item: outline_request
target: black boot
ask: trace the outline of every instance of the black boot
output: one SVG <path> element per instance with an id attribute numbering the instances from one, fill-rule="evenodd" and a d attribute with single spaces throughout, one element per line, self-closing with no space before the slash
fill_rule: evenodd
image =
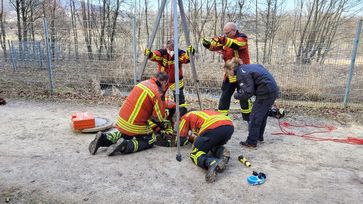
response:
<path id="1" fill-rule="evenodd" d="M 218 174 L 219 173 L 221 173 L 226 169 L 226 165 L 229 161 L 230 157 L 230 151 L 226 148 L 223 146 L 219 146 L 215 149 L 215 151 L 214 153 L 216 157 L 222 160 L 222 162 L 217 169 Z"/>
<path id="2" fill-rule="evenodd" d="M 89 151 L 93 156 L 96 153 L 99 147 L 107 147 L 113 144 L 110 140 L 107 139 L 106 134 L 107 133 L 99 132 L 98 132 L 95 137 L 95 138 L 89 145 Z"/>
<path id="3" fill-rule="evenodd" d="M 208 158 L 206 162 L 207 163 L 206 165 L 208 169 L 207 173 L 206 174 L 205 178 L 208 183 L 210 183 L 215 182 L 217 173 L 221 167 L 222 160 L 221 159 L 213 158 Z"/>
<path id="4" fill-rule="evenodd" d="M 124 152 L 127 146 L 127 140 L 125 140 L 122 138 L 120 138 L 116 143 L 108 147 L 106 155 L 111 156 L 115 154 L 117 152 L 122 152 L 120 153 Z"/>

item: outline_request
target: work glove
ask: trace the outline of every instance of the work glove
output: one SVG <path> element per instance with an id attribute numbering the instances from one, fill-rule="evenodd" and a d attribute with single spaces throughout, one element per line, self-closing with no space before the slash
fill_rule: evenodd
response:
<path id="1" fill-rule="evenodd" d="M 190 55 L 190 54 L 194 55 L 196 51 L 192 46 L 193 45 L 189 45 L 187 49 L 188 55 Z"/>
<path id="2" fill-rule="evenodd" d="M 224 45 L 226 43 L 227 39 L 225 36 L 216 36 L 218 37 L 213 37 L 212 39 L 212 43 L 211 41 L 212 46 L 218 46 L 216 45 L 220 44 Z"/>
<path id="3" fill-rule="evenodd" d="M 209 48 L 211 44 L 212 43 L 208 40 L 204 38 L 202 40 L 202 44 L 205 48 L 209 49 Z"/>
<path id="4" fill-rule="evenodd" d="M 144 53 L 146 57 L 147 56 L 149 59 L 152 55 L 152 53 L 150 49 L 148 48 L 146 48 Z"/>

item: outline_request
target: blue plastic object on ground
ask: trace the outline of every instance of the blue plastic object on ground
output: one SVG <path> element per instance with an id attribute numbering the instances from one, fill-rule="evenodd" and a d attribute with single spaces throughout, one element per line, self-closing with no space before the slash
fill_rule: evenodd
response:
<path id="1" fill-rule="evenodd" d="M 249 176 L 247 179 L 248 183 L 251 185 L 260 185 L 264 183 L 265 182 L 265 178 L 260 178 L 257 176 L 251 175 L 253 176 Z"/>

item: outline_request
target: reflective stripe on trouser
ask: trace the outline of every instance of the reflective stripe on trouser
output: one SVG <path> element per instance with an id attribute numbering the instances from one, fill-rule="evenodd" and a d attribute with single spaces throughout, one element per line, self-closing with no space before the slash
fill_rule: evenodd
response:
<path id="1" fill-rule="evenodd" d="M 125 154 L 142 151 L 146 149 L 148 149 L 152 147 L 156 140 L 156 135 L 154 134 L 149 134 L 151 135 L 143 136 L 137 136 L 133 137 L 125 136 L 124 138 L 126 143 L 126 147 L 124 151 L 121 153 Z"/>
<path id="2" fill-rule="evenodd" d="M 116 143 L 118 139 L 120 139 L 122 137 L 122 133 L 118 131 L 112 131 L 114 132 L 110 132 L 106 133 L 106 138 L 112 142 L 112 143 Z"/>
<path id="3" fill-rule="evenodd" d="M 201 151 L 196 148 L 195 147 L 190 155 L 190 157 L 195 164 L 200 167 L 204 169 L 208 169 L 208 167 L 212 165 L 216 162 L 216 158 L 205 153 L 206 152 Z"/>
<path id="4" fill-rule="evenodd" d="M 208 156 L 204 151 L 200 151 L 196 148 L 194 146 L 194 148 L 191 153 L 190 156 L 190 157 L 195 164 L 200 167 L 204 169 L 207 169 L 207 165 L 206 167 L 205 162 L 208 157 Z"/>
<path id="5" fill-rule="evenodd" d="M 235 90 L 237 85 L 236 84 L 238 83 L 230 83 L 224 80 L 221 87 L 222 93 L 220 98 L 218 107 L 218 111 L 226 115 L 228 115 L 231 101 L 231 98 Z"/>
<path id="6" fill-rule="evenodd" d="M 229 125 L 227 126 L 221 126 L 214 129 L 211 129 L 206 131 L 201 135 L 196 138 L 194 142 L 194 148 L 191 154 L 191 158 L 195 164 L 203 168 L 207 168 L 207 160 L 211 156 L 207 156 L 208 152 L 214 148 L 214 147 L 221 146 L 227 143 L 227 142 L 231 137 L 234 131 L 234 127 Z"/>
<path id="7" fill-rule="evenodd" d="M 243 119 L 243 120 L 248 121 L 249 121 L 250 114 L 252 110 L 253 104 L 251 99 L 248 99 L 248 101 L 240 101 L 241 110 L 240 111 L 242 115 Z"/>

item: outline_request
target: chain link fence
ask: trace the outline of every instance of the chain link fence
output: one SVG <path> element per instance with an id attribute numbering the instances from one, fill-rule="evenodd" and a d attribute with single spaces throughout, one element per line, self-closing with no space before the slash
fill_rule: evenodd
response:
<path id="1" fill-rule="evenodd" d="M 143 51 L 146 47 L 148 40 L 147 34 L 143 32 L 135 19 L 126 17 L 118 21 L 114 30 L 103 26 L 102 21 L 82 22 L 75 26 L 71 21 L 63 21 L 53 26 L 49 26 L 46 20 L 40 19 L 34 22 L 33 41 L 16 41 L 16 23 L 8 23 L 6 28 L 8 49 L 0 58 L 0 86 L 2 90 L 18 90 L 38 92 L 75 93 L 95 95 L 125 95 L 132 88 L 139 73 L 142 68 L 143 57 Z M 363 81 L 359 79 L 363 72 L 363 34 L 355 36 L 358 25 L 357 20 L 338 26 L 334 39 L 330 45 L 321 43 L 315 48 L 307 46 L 299 41 L 302 34 L 307 31 L 300 31 L 292 33 L 294 22 L 285 19 L 275 33 L 272 40 L 264 35 L 264 28 L 261 24 L 256 27 L 256 21 L 248 20 L 241 22 L 237 22 L 239 29 L 249 36 L 249 50 L 252 63 L 261 63 L 273 73 L 281 90 L 281 100 L 290 101 L 310 101 L 316 103 L 325 103 L 330 102 L 343 103 L 346 91 L 352 57 L 352 50 L 356 43 L 357 51 L 351 84 L 349 103 L 363 103 Z M 210 52 L 201 46 L 200 41 L 203 37 L 212 37 L 213 19 L 207 19 L 202 35 L 193 25 L 189 25 L 192 44 L 197 50 L 195 57 L 200 89 L 203 99 L 218 99 L 221 92 L 220 88 L 223 78 L 223 60 L 219 54 Z M 183 65 L 185 84 L 188 100 L 195 99 L 195 85 L 192 79 L 190 65 Z M 167 27 L 161 27 L 155 40 L 153 50 L 162 47 L 171 35 Z M 144 78 L 156 73 L 156 63 L 148 62 Z M 180 48 L 185 50 L 186 46 L 182 31 L 180 31 Z M 298 55 L 300 47 L 304 47 L 307 54 L 305 58 Z M 313 48 L 321 55 L 307 58 Z M 168 20 L 162 23 L 168 25 Z M 91 30 L 87 24 L 93 26 Z"/>

